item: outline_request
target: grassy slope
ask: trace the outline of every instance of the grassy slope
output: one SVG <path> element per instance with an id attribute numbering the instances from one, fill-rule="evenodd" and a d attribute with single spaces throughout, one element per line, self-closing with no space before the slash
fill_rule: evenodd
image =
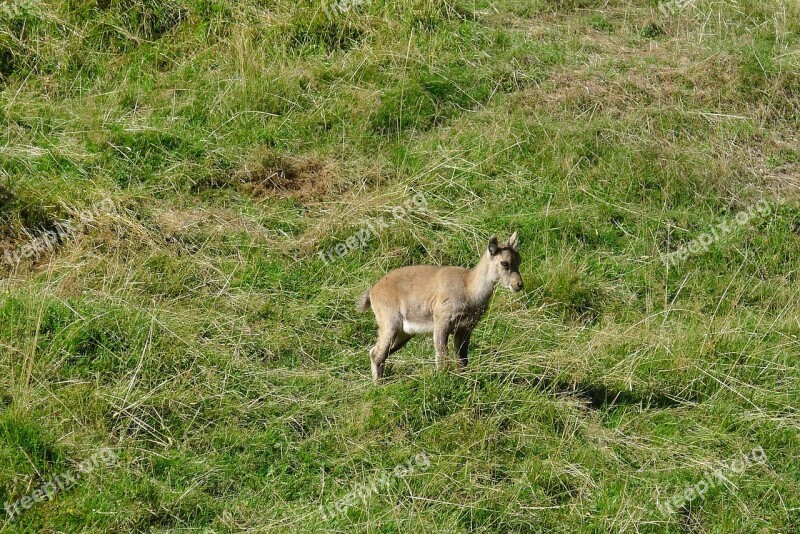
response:
<path id="1" fill-rule="evenodd" d="M 368 531 L 510 531 L 787 532 L 800 527 L 798 317 L 800 53 L 800 9 L 790 0 L 705 1 L 675 17 L 663 17 L 653 1 L 541 0 L 372 2 L 328 22 L 311 3 L 203 0 L 52 0 L 18 10 L 0 26 L 0 112 L 4 126 L 0 160 L 0 243 L 18 249 L 33 234 L 109 196 L 119 207 L 49 252 L 3 272 L 0 330 L 0 502 L 24 497 L 44 478 L 70 469 L 103 445 L 115 448 L 121 465 L 97 471 L 76 487 L 0 526 L 9 532 L 166 530 L 179 528 Z M 503 235 L 520 230 L 526 293 L 498 292 L 491 311 L 474 335 L 471 367 L 463 373 L 433 373 L 431 341 L 419 339 L 391 358 L 387 384 L 376 388 L 370 382 L 367 351 L 376 332 L 372 317 L 355 313 L 354 298 L 388 269 L 416 262 L 469 265 L 494 231 Z M 723 462 L 761 445 L 770 459 L 665 520 L 655 504 L 696 482 Z M 658 255 L 689 241 L 764 197 L 778 207 L 776 215 L 758 220 L 667 272 Z M 420 191 L 430 205 L 329 266 L 316 256 Z M 404 478 L 345 513 L 324 521 L 316 511 L 422 451 L 431 459 L 430 469 Z"/>

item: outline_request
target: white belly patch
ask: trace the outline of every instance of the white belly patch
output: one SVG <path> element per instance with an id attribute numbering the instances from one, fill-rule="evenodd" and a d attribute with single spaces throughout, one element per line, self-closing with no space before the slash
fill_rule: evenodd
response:
<path id="1" fill-rule="evenodd" d="M 407 334 L 411 334 L 430 333 L 433 329 L 432 324 L 426 323 L 416 323 L 405 320 L 403 322 L 403 331 Z"/>

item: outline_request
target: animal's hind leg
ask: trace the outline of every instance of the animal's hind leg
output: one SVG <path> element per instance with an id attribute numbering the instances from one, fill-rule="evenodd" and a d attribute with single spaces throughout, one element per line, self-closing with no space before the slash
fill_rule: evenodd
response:
<path id="1" fill-rule="evenodd" d="M 373 378 L 376 382 L 382 378 L 383 374 L 384 362 L 388 357 L 396 332 L 380 329 L 377 342 L 370 352 L 371 362 L 371 367 Z"/>
<path id="2" fill-rule="evenodd" d="M 393 354 L 402 348 L 413 336 L 413 334 L 408 334 L 404 332 L 399 332 L 395 337 L 390 350 L 389 355 Z"/>

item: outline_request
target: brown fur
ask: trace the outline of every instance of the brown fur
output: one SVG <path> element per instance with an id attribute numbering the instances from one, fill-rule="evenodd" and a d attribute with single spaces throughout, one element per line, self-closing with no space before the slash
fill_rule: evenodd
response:
<path id="1" fill-rule="evenodd" d="M 467 365 L 467 351 L 471 333 L 486 311 L 495 286 L 499 283 L 515 292 L 522 289 L 523 283 L 519 271 L 520 257 L 516 231 L 505 244 L 499 246 L 495 235 L 490 239 L 487 249 L 474 269 L 425 265 L 404 267 L 390 272 L 378 281 L 369 292 L 362 294 L 358 301 L 357 309 L 363 313 L 372 308 L 378 324 L 378 341 L 370 352 L 373 378 L 377 381 L 382 377 L 384 364 L 390 354 L 400 349 L 416 334 L 433 334 L 436 353 L 436 369 L 442 369 L 446 358 L 449 335 L 453 334 L 455 347 L 461 366 Z"/>

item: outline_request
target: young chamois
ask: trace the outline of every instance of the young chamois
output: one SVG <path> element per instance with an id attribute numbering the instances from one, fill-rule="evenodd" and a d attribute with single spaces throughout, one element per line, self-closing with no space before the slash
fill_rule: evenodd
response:
<path id="1" fill-rule="evenodd" d="M 384 364 L 389 355 L 399 350 L 416 334 L 433 334 L 436 356 L 436 368 L 441 371 L 447 357 L 448 338 L 453 333 L 455 350 L 458 354 L 460 366 L 467 366 L 467 353 L 471 333 L 486 311 L 494 289 L 498 283 L 514 292 L 520 291 L 524 285 L 519 271 L 520 259 L 517 236 L 515 231 L 504 245 L 499 245 L 496 235 L 490 238 L 487 249 L 476 266 L 471 269 L 454 266 L 439 267 L 427 265 L 403 267 L 388 273 L 359 298 L 357 307 L 360 313 L 372 308 L 378 325 L 378 339 L 370 352 L 372 375 L 376 382 L 383 376 Z"/>

